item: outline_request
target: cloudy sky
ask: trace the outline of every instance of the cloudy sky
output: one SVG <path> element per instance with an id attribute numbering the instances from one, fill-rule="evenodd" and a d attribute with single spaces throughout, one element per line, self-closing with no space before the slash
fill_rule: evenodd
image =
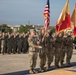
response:
<path id="1" fill-rule="evenodd" d="M 23 24 L 29 24 L 27 23 L 33 24 L 40 25 L 38 24 L 43 25 L 44 24 L 43 13 L 47 0 L 0 0 L 0 23 L 4 23 L 16 25 Z M 50 9 L 51 13 L 50 12 L 51 18 L 50 16 L 51 21 L 51 25 L 55 25 L 58 18 L 64 5 L 66 1 L 67 0 L 50 0 L 50 7 L 51 5 Z M 71 15 L 73 10 L 74 9 L 74 5 L 76 2 L 76 0 L 70 0 Z"/>

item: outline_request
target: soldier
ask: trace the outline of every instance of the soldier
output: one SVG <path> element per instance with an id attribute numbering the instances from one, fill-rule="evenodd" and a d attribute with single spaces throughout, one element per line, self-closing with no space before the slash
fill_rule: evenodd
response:
<path id="1" fill-rule="evenodd" d="M 22 51 L 22 44 L 23 40 L 22 39 L 22 35 L 20 33 L 19 38 L 17 42 L 17 52 L 20 54 Z"/>
<path id="2" fill-rule="evenodd" d="M 5 53 L 7 53 L 7 43 L 8 35 L 9 34 L 5 33 L 5 39 L 4 37 L 5 41 L 5 43 L 4 50 L 5 48 Z"/>
<path id="3" fill-rule="evenodd" d="M 67 45 L 66 56 L 67 54 L 66 59 L 66 64 L 67 66 L 71 66 L 70 60 L 71 60 L 73 52 L 73 40 L 72 35 L 69 31 L 67 38 Z"/>
<path id="4" fill-rule="evenodd" d="M 42 46 L 42 48 L 39 53 L 40 61 L 40 71 L 42 72 L 46 71 L 44 69 L 44 67 L 46 63 L 46 49 L 47 51 L 46 42 L 46 36 L 45 29 L 43 27 L 41 30 L 41 34 L 39 36 L 40 42 L 40 46 Z"/>
<path id="5" fill-rule="evenodd" d="M 28 40 L 25 34 L 24 33 L 23 40 L 23 50 L 22 48 L 23 53 L 26 53 L 28 50 Z"/>
<path id="6" fill-rule="evenodd" d="M 29 47 L 29 52 L 30 64 L 30 71 L 28 71 L 32 74 L 36 73 L 38 72 L 34 70 L 36 66 L 36 64 L 38 53 L 38 49 L 36 48 L 42 48 L 40 45 L 39 47 L 37 41 L 38 41 L 37 37 L 35 35 L 35 31 L 34 30 L 30 30 L 30 34 L 28 39 Z"/>
<path id="7" fill-rule="evenodd" d="M 65 52 L 66 54 L 67 44 L 66 45 L 67 38 L 66 40 L 67 37 L 65 33 L 63 32 L 62 42 L 61 49 L 60 62 L 60 67 L 63 68 L 64 66 L 63 61 L 64 63 Z"/>
<path id="8" fill-rule="evenodd" d="M 1 45 L 2 54 L 4 55 L 5 53 L 5 48 L 4 50 L 5 42 L 4 38 L 5 36 L 4 35 L 6 34 L 2 33 Z"/>
<path id="9" fill-rule="evenodd" d="M 7 53 L 10 54 L 11 54 L 12 50 L 12 48 L 11 44 L 12 46 L 11 41 L 11 35 L 9 33 L 7 41 Z"/>
<path id="10" fill-rule="evenodd" d="M 50 30 L 48 30 L 48 33 L 46 41 L 47 43 L 47 48 L 46 52 L 47 64 L 46 70 L 51 70 L 52 68 L 50 66 L 53 61 L 55 51 L 54 38 L 52 36 L 52 31 Z"/>
<path id="11" fill-rule="evenodd" d="M 1 52 L 1 45 L 2 33 L 0 31 L 0 54 Z"/>
<path id="12" fill-rule="evenodd" d="M 14 41 L 12 41 L 13 45 L 12 48 L 13 46 L 13 54 L 16 54 L 17 50 L 17 41 L 15 33 L 14 36 L 12 40 Z"/>
<path id="13" fill-rule="evenodd" d="M 56 36 L 55 45 L 56 45 L 55 48 L 56 46 L 55 51 L 55 67 L 57 68 L 61 67 L 59 65 L 60 60 L 61 62 L 61 57 L 60 59 L 61 55 L 62 47 L 61 49 L 62 43 L 62 34 L 60 33 Z"/>

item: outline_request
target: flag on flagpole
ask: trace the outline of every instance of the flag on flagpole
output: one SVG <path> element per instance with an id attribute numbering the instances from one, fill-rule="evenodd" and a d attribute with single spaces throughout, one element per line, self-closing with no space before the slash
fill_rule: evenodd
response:
<path id="1" fill-rule="evenodd" d="M 45 7 L 43 15 L 44 15 L 44 28 L 47 29 L 50 24 L 50 5 L 49 0 L 47 0 L 47 3 Z"/>
<path id="2" fill-rule="evenodd" d="M 70 9 L 69 0 L 67 0 L 67 1 L 64 7 L 63 8 L 58 20 L 56 24 L 56 29 L 57 33 L 61 32 L 67 29 L 71 28 L 71 24 L 70 15 Z"/>
<path id="3" fill-rule="evenodd" d="M 76 36 L 76 3 L 71 17 L 71 21 L 73 22 L 74 26 L 74 36 Z"/>

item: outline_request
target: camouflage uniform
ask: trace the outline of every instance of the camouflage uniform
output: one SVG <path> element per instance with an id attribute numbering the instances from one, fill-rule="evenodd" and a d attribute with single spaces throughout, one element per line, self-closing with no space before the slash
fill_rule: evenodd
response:
<path id="1" fill-rule="evenodd" d="M 0 35 L 0 54 L 1 52 L 1 41 L 2 37 Z"/>
<path id="2" fill-rule="evenodd" d="M 29 36 L 28 40 L 29 48 L 29 52 L 30 64 L 30 69 L 33 70 L 35 69 L 36 65 L 37 58 L 38 54 L 38 49 L 33 46 L 38 45 L 37 42 L 38 41 L 37 37 L 33 36 L 35 37 Z"/>
<path id="3" fill-rule="evenodd" d="M 17 51 L 17 41 L 16 36 L 15 34 L 12 40 L 14 41 L 12 41 L 13 45 L 12 46 L 13 50 L 13 54 L 15 54 Z"/>
<path id="4" fill-rule="evenodd" d="M 11 41 L 11 35 L 9 35 L 7 41 L 7 53 L 10 54 L 11 54 L 12 50 Z"/>
<path id="5" fill-rule="evenodd" d="M 2 35 L 1 44 L 1 50 L 3 54 L 5 53 L 4 48 L 4 42 L 5 44 L 4 39 L 4 35 Z"/>
<path id="6" fill-rule="evenodd" d="M 39 52 L 40 62 L 40 70 L 43 71 L 44 71 L 44 67 L 46 63 L 46 49 L 47 51 L 46 42 L 46 37 L 45 36 L 41 34 L 40 37 L 40 46 L 42 46 L 42 50 L 41 48 Z"/>
<path id="7" fill-rule="evenodd" d="M 61 57 L 62 47 L 61 49 L 62 43 L 62 37 L 58 37 L 60 36 L 58 34 L 55 41 L 56 48 L 55 49 L 55 67 L 58 68 L 59 68 L 59 62 L 61 61 Z"/>
<path id="8" fill-rule="evenodd" d="M 3 34 L 2 38 L 3 36 L 2 41 L 3 47 L 2 50 L 3 48 L 2 52 L 3 54 L 7 53 L 7 37 L 5 33 L 3 33 Z"/>
<path id="9" fill-rule="evenodd" d="M 47 48 L 46 52 L 47 64 L 47 70 L 51 69 L 50 68 L 50 66 L 53 61 L 54 56 L 55 52 L 55 48 L 54 45 L 55 47 L 54 43 L 54 39 L 51 34 L 51 37 L 49 34 L 47 37 Z"/>
<path id="10" fill-rule="evenodd" d="M 17 52 L 20 53 L 22 52 L 22 43 L 23 41 L 21 36 L 20 34 L 17 44 Z"/>
<path id="11" fill-rule="evenodd" d="M 23 53 L 26 53 L 28 50 L 28 41 L 26 40 L 28 40 L 26 36 L 24 34 L 23 41 L 23 50 L 22 48 Z"/>
<path id="12" fill-rule="evenodd" d="M 64 66 L 63 64 L 65 55 L 67 47 L 66 41 L 67 43 L 67 36 L 65 34 L 62 39 L 62 45 L 61 49 L 62 47 L 61 52 L 60 61 L 61 67 L 65 67 Z"/>
<path id="13" fill-rule="evenodd" d="M 68 36 L 67 39 L 67 48 L 66 53 L 67 57 L 66 58 L 66 62 L 67 66 L 70 66 L 70 61 L 72 57 L 73 51 L 73 38 L 70 36 Z"/>

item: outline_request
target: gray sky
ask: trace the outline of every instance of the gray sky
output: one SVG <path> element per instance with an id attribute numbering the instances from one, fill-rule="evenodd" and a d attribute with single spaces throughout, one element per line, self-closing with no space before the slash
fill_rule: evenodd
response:
<path id="1" fill-rule="evenodd" d="M 29 22 L 30 24 L 34 24 L 39 25 L 37 24 L 43 25 L 44 23 L 43 13 L 47 0 L 0 0 L 0 23 L 13 24 L 13 25 L 26 24 Z M 51 22 L 50 26 L 51 25 L 55 25 L 58 18 L 64 5 L 66 1 L 67 0 L 50 0 L 50 7 L 51 5 L 50 9 L 51 13 L 50 12 L 51 18 L 50 16 Z M 70 0 L 71 14 L 74 8 L 74 4 L 76 3 L 76 0 Z"/>

